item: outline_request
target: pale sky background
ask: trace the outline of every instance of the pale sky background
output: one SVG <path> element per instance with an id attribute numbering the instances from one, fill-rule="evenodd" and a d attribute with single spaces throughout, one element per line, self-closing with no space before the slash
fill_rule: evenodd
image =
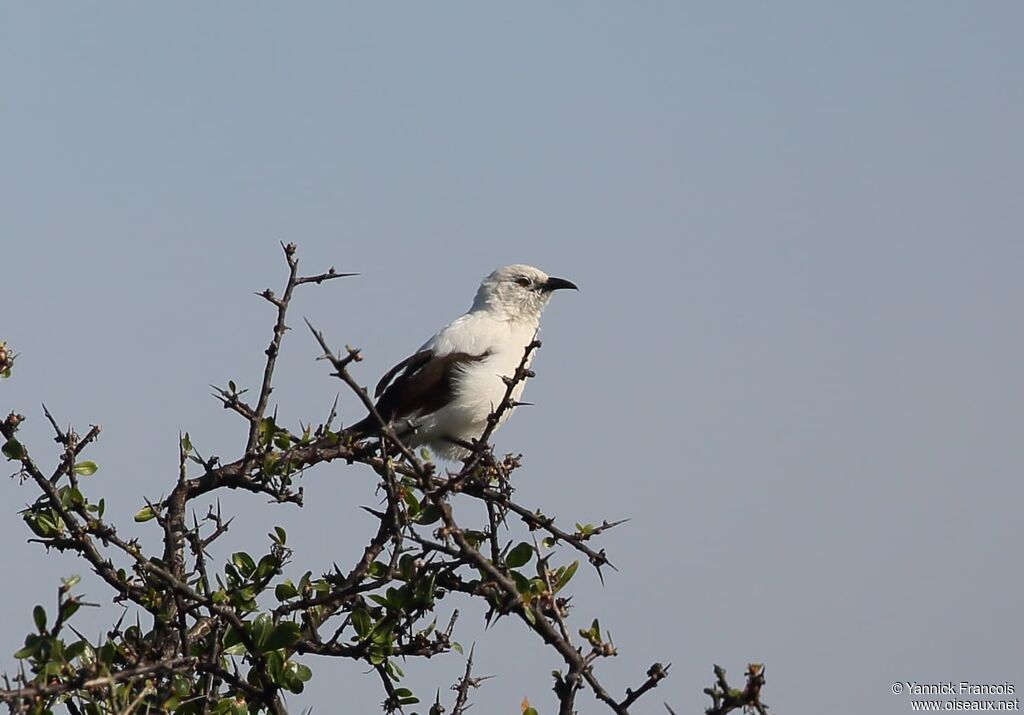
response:
<path id="1" fill-rule="evenodd" d="M 1022 690 L 1022 548 L 1024 219 L 1024 6 L 1016 2 L 893 3 L 368 4 L 344 3 L 5 3 L 0 10 L 0 336 L 21 353 L 14 379 L 0 383 L 0 410 L 27 414 L 23 436 L 38 456 L 54 453 L 39 404 L 44 400 L 61 421 L 105 426 L 91 457 L 102 467 L 87 485 L 128 533 L 154 539 L 156 527 L 131 524 L 131 513 L 173 483 L 178 430 L 189 430 L 199 449 L 233 458 L 241 446 L 241 424 L 209 398 L 209 383 L 256 385 L 273 313 L 253 292 L 284 281 L 278 240 L 298 242 L 307 272 L 334 267 L 363 275 L 298 294 L 292 324 L 308 315 L 336 345 L 359 345 L 367 356 L 356 372 L 366 384 L 468 306 L 480 278 L 498 265 L 525 261 L 580 283 L 580 294 L 558 294 L 547 312 L 530 402 L 496 437 L 499 449 L 526 453 L 517 496 L 566 522 L 631 517 L 603 542 L 620 569 L 602 589 L 591 572 L 577 576 L 573 617 L 580 626 L 599 615 L 622 653 L 598 671 L 616 691 L 639 684 L 652 661 L 673 662 L 671 676 L 636 712 L 703 712 L 714 661 L 738 678 L 748 660 L 767 662 L 766 701 L 779 713 L 906 713 L 910 702 L 889 692 L 893 680 L 1011 682 Z M 374 503 L 370 473 L 333 466 L 305 476 L 306 509 L 267 506 L 249 494 L 225 494 L 222 507 L 239 518 L 219 554 L 283 524 L 296 550 L 293 574 L 353 562 L 373 524 L 357 505 Z M 84 570 L 71 556 L 44 555 L 16 514 L 35 492 L 2 479 L 0 666 L 10 669 L 36 602 L 52 604 L 59 577 Z M 560 662 L 511 620 L 481 634 L 478 609 L 464 607 L 457 637 L 477 644 L 478 672 L 499 675 L 475 694 L 476 713 L 516 713 L 523 696 L 552 713 L 550 670 Z M 307 334 L 295 330 L 286 341 L 275 394 L 284 421 L 322 419 L 337 390 Z M 356 664 L 308 658 L 316 675 L 293 711 L 375 713 L 382 696 L 377 678 Z M 454 656 L 406 664 L 410 685 L 425 699 L 454 680 L 463 662 Z M 109 608 L 81 615 L 93 634 L 117 617 Z M 86 596 L 105 602 L 109 592 L 86 578 Z M 588 692 L 579 699 L 581 713 L 601 712 Z M 343 418 L 362 417 L 347 398 Z"/>

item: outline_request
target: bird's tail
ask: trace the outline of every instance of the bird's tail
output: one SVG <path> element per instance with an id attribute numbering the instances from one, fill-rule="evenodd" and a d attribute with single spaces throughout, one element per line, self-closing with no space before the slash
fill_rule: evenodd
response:
<path id="1" fill-rule="evenodd" d="M 373 436 L 381 431 L 378 422 L 372 415 L 369 415 L 358 422 L 342 430 L 340 434 L 343 438 L 347 437 L 356 441 Z"/>
<path id="2" fill-rule="evenodd" d="M 376 437 L 381 434 L 381 426 L 377 419 L 371 414 L 343 430 L 339 433 L 342 440 L 350 440 L 355 443 L 365 439 Z M 398 439 L 404 440 L 413 436 L 417 430 L 414 424 L 400 419 L 397 423 L 391 423 L 390 425 Z"/>

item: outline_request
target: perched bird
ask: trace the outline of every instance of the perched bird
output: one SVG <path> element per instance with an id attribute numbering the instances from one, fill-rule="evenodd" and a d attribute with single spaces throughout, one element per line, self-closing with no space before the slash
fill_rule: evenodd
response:
<path id="1" fill-rule="evenodd" d="M 470 442 L 480 437 L 486 426 L 488 417 L 501 402 L 508 389 L 502 377 L 512 377 L 522 361 L 527 346 L 537 335 L 541 313 L 555 290 L 578 288 L 568 280 L 552 277 L 534 267 L 516 264 L 497 269 L 482 281 L 470 310 L 437 332 L 416 353 L 397 364 L 384 375 L 375 388 L 376 409 L 384 420 L 392 424 L 409 447 L 428 446 L 438 457 L 453 460 L 467 457 L 467 450 L 452 441 Z M 360 438 L 379 433 L 379 421 L 371 414 L 344 432 Z M 511 396 L 517 401 L 525 387 L 521 380 Z M 500 416 L 503 423 L 511 411 L 507 410 Z"/>

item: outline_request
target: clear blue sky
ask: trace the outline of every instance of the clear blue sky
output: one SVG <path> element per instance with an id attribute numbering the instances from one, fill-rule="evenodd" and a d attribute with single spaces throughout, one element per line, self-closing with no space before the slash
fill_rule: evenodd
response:
<path id="1" fill-rule="evenodd" d="M 1024 7 L 1019 2 L 917 2 L 896 3 L 390 4 L 372 3 L 6 3 L 0 11 L 0 336 L 21 353 L 15 379 L 0 384 L 0 410 L 28 414 L 25 439 L 40 454 L 52 446 L 38 404 L 44 400 L 63 422 L 103 424 L 92 488 L 108 493 L 108 513 L 126 519 L 174 479 L 177 433 L 188 429 L 200 450 L 233 455 L 241 427 L 207 396 L 209 383 L 255 384 L 272 316 L 253 292 L 282 282 L 278 240 L 299 242 L 305 267 L 360 271 L 362 276 L 301 294 L 295 304 L 336 342 L 365 349 L 358 377 L 368 383 L 468 305 L 479 279 L 499 264 L 525 261 L 580 283 L 581 293 L 557 296 L 547 314 L 530 402 L 498 435 L 498 448 L 527 454 L 518 496 L 568 522 L 630 517 L 605 543 L 620 569 L 602 589 L 593 574 L 580 575 L 574 617 L 583 624 L 600 615 L 622 654 L 601 666 L 614 687 L 638 684 L 652 661 L 673 662 L 672 675 L 639 712 L 702 711 L 714 661 L 738 675 L 748 659 L 767 662 L 767 701 L 781 713 L 905 713 L 910 703 L 890 693 L 892 681 L 1021 681 L 1022 501 L 1024 190 Z M 374 501 L 370 475 L 335 468 L 308 474 L 304 512 L 237 495 L 223 506 L 238 517 L 224 552 L 280 522 L 293 534 L 296 573 L 352 562 L 370 525 L 357 506 Z M 476 694 L 478 713 L 515 712 L 523 696 L 550 712 L 550 671 L 558 662 L 511 621 L 482 634 L 473 608 L 460 621 L 462 641 L 476 641 L 480 672 L 499 674 Z M 70 557 L 44 556 L 16 515 L 33 490 L 0 481 L 0 568 L 24 584 L 5 593 L 0 652 L 12 654 L 29 626 L 31 604 L 52 601 L 58 577 L 83 570 Z M 276 396 L 285 421 L 322 419 L 336 391 L 309 338 L 296 330 L 286 344 Z M 381 698 L 377 681 L 349 663 L 321 662 L 295 710 L 372 712 Z M 455 657 L 407 665 L 411 684 L 425 694 L 452 681 L 462 665 Z M 117 615 L 109 609 L 90 617 L 94 633 Z M 103 588 L 86 579 L 87 595 L 104 601 Z M 154 530 L 128 523 L 127 530 L 152 540 Z M 343 417 L 361 416 L 347 400 Z"/>

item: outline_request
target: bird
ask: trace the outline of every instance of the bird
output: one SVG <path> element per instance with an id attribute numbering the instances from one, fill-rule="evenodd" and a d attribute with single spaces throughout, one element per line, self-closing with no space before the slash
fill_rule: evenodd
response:
<path id="1" fill-rule="evenodd" d="M 407 447 L 428 447 L 436 456 L 449 461 L 464 459 L 471 453 L 465 446 L 481 436 L 487 425 L 488 418 L 503 400 L 507 391 L 506 378 L 512 378 L 523 360 L 527 347 L 536 337 L 542 312 L 556 290 L 579 289 L 572 281 L 550 276 L 540 269 L 524 264 L 513 264 L 496 269 L 482 281 L 469 310 L 439 330 L 414 353 L 387 371 L 376 386 L 374 393 L 376 411 L 384 421 L 391 424 Z M 380 421 L 372 413 L 344 431 L 357 440 L 380 434 Z M 521 380 L 512 391 L 513 406 L 517 403 L 526 384 Z M 500 417 L 497 427 L 508 418 L 512 410 L 505 410 Z M 525 367 L 533 360 L 531 352 Z"/>

